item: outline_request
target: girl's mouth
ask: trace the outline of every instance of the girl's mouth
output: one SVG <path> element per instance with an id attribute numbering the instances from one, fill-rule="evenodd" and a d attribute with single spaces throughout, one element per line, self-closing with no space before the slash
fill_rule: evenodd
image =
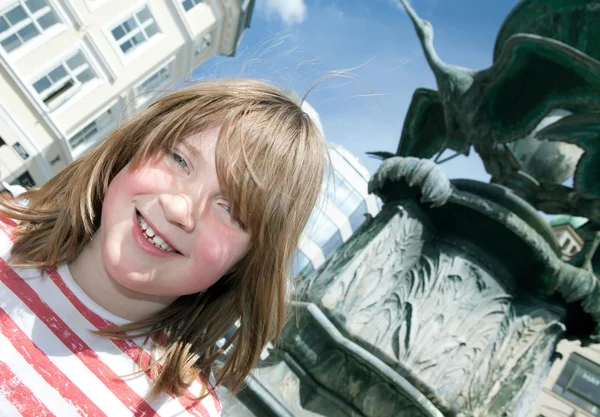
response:
<path id="1" fill-rule="evenodd" d="M 160 236 L 156 235 L 154 231 L 149 225 L 140 213 L 136 211 L 137 221 L 142 233 L 148 242 L 152 244 L 156 247 L 164 251 L 173 253 L 180 254 L 177 250 L 168 245 Z"/>

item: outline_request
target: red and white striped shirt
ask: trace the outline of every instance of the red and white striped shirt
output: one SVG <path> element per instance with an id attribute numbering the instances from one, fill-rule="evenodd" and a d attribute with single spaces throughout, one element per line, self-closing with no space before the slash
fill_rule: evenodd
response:
<path id="1" fill-rule="evenodd" d="M 147 397 L 153 380 L 145 373 L 130 375 L 138 370 L 138 357 L 142 354 L 142 363 L 149 363 L 149 353 L 141 348 L 144 339 L 115 340 L 97 336 L 89 331 L 116 324 L 124 324 L 128 322 L 108 312 L 88 297 L 75 283 L 66 264 L 43 274 L 34 269 L 13 269 L 6 263 L 12 243 L 13 221 L 0 217 L 0 319 L 0 416 L 24 416 L 29 417 L 52 416 L 117 416 L 179 416 L 216 417 L 221 415 L 221 405 L 215 393 L 199 401 L 165 394 L 152 398 Z M 195 381 L 187 392 L 187 397 L 196 398 L 202 391 L 202 381 Z"/>

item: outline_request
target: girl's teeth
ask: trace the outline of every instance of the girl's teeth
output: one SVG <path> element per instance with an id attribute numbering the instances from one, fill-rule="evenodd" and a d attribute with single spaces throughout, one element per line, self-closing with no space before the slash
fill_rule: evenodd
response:
<path id="1" fill-rule="evenodd" d="M 170 252 L 175 252 L 171 247 L 166 244 L 162 238 L 155 234 L 152 228 L 146 222 L 140 214 L 137 217 L 140 227 L 144 232 L 146 236 L 148 241 L 163 250 Z"/>

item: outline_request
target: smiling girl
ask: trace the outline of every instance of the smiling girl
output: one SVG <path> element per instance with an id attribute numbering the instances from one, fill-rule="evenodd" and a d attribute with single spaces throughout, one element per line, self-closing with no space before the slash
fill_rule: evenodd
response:
<path id="1" fill-rule="evenodd" d="M 27 192 L 14 203 L 5 200 L 0 206 L 4 216 L 0 243 L 0 409 L 8 415 L 217 416 L 221 409 L 213 387 L 224 382 L 236 392 L 270 339 L 277 338 L 284 322 L 287 272 L 298 240 L 317 198 L 323 174 L 325 144 L 316 127 L 300 107 L 280 91 L 259 81 L 231 79 L 204 82 L 169 94 L 117 130 L 94 150 L 69 165 L 40 189 Z M 238 319 L 241 326 L 222 348 L 233 346 L 223 366 L 216 371 L 216 381 L 209 382 L 215 361 L 221 353 L 214 345 Z"/>

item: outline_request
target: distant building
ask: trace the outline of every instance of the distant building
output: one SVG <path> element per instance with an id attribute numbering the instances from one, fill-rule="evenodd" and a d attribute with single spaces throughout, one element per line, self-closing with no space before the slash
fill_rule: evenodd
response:
<path id="1" fill-rule="evenodd" d="M 306 274 L 321 266 L 325 260 L 353 234 L 364 221 L 367 215 L 375 216 L 379 211 L 378 201 L 376 197 L 368 194 L 368 187 L 369 175 L 368 171 L 355 156 L 339 145 L 328 142 L 329 160 L 331 164 L 330 169 L 325 173 L 320 201 L 318 202 L 309 219 L 296 252 L 293 274 L 295 276 L 302 272 Z M 297 93 L 291 90 L 287 90 L 288 94 L 309 116 L 323 136 L 326 137 L 319 114 L 307 101 L 303 101 Z"/>
<path id="2" fill-rule="evenodd" d="M 367 190 L 369 175 L 365 167 L 351 154 L 341 146 L 329 143 L 329 154 L 331 162 L 331 171 L 326 173 L 321 200 L 310 217 L 299 246 L 294 267 L 294 276 L 300 272 L 308 273 L 317 268 L 360 227 L 365 220 L 367 215 L 374 216 L 379 212 L 379 207 L 376 197 L 368 194 Z"/>
<path id="3" fill-rule="evenodd" d="M 593 345 L 586 347 L 581 347 L 579 342 L 574 342 L 563 340 L 558 345 L 557 350 L 563 357 L 554 362 L 541 394 L 538 399 L 534 417 L 568 417 L 600 416 L 600 345 Z"/>
<path id="4" fill-rule="evenodd" d="M 255 0 L 0 0 L 0 180 L 25 186 L 42 185 L 68 163 L 84 153 L 100 141 L 118 125 L 151 102 L 158 92 L 168 88 L 176 81 L 185 78 L 196 67 L 215 54 L 233 55 L 245 30 L 249 26 Z"/>
<path id="5" fill-rule="evenodd" d="M 560 215 L 553 218 L 550 222 L 550 224 L 563 253 L 563 257 L 568 260 L 580 251 L 583 247 L 583 240 L 576 231 L 576 230 L 587 222 L 587 218 L 576 217 L 564 215 Z"/>
<path id="6" fill-rule="evenodd" d="M 554 362 L 544 386 L 542 394 L 539 396 L 533 417 L 571 417 L 600 416 L 600 345 L 593 345 L 583 348 L 580 343 L 566 340 L 562 340 L 557 347 L 557 352 L 563 356 Z M 556 216 L 551 222 L 552 228 L 563 251 L 564 258 L 569 259 L 583 248 L 583 240 L 577 232 L 587 223 L 587 219 L 568 216 Z"/>

